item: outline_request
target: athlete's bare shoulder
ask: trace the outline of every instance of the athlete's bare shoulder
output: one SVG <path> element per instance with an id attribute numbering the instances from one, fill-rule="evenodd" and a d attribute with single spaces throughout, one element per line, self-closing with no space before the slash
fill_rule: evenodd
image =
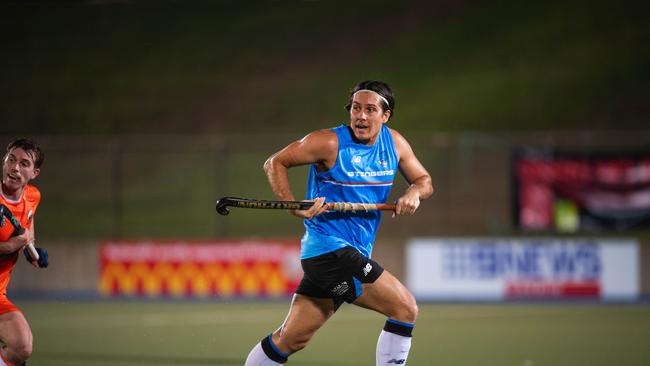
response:
<path id="1" fill-rule="evenodd" d="M 398 139 L 401 142 L 406 142 L 406 140 L 402 134 L 396 130 L 392 128 L 389 127 L 389 130 L 394 141 L 397 142 Z"/>
<path id="2" fill-rule="evenodd" d="M 311 155 L 311 162 L 317 163 L 319 166 L 319 170 L 323 170 L 330 169 L 335 162 L 338 155 L 338 138 L 336 132 L 330 129 L 320 129 L 312 132 L 303 138 L 299 143 L 302 147 L 307 155 Z"/>
<path id="3" fill-rule="evenodd" d="M 406 154 L 412 151 L 410 145 L 404 136 L 395 129 L 389 128 L 395 147 L 400 158 Z"/>
<path id="4" fill-rule="evenodd" d="M 311 146 L 312 147 L 316 147 L 324 149 L 332 149 L 336 150 L 338 147 L 338 139 L 335 131 L 328 129 L 321 129 L 312 132 L 305 136 L 301 141 Z"/>
<path id="5" fill-rule="evenodd" d="M 290 167 L 317 163 L 321 169 L 328 169 L 335 163 L 338 150 L 338 140 L 334 131 L 328 130 L 317 130 L 311 132 L 301 139 L 291 143 L 270 157 L 265 164 L 270 166 L 274 164 L 279 164 L 288 168 Z"/>

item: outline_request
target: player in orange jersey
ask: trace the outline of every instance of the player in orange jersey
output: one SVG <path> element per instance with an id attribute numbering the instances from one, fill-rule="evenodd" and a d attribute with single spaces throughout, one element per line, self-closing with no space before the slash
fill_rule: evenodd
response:
<path id="1" fill-rule="evenodd" d="M 27 244 L 34 241 L 34 215 L 40 200 L 40 193 L 37 188 L 28 183 L 39 175 L 44 156 L 39 146 L 30 139 L 18 139 L 9 144 L 2 161 L 2 180 L 0 192 L 0 203 L 11 212 L 25 230 L 19 235 L 12 224 L 2 216 L 3 224 L 0 228 L 0 341 L 5 344 L 0 349 L 0 366 L 14 366 L 25 365 L 26 360 L 32 355 L 32 332 L 22 312 L 7 298 L 6 293 L 12 270 L 15 265 L 21 250 L 25 253 L 26 259 L 35 266 L 43 268 L 48 266 L 48 255 L 46 250 L 42 248 L 36 248 L 39 258 L 36 262 L 25 248 Z"/>

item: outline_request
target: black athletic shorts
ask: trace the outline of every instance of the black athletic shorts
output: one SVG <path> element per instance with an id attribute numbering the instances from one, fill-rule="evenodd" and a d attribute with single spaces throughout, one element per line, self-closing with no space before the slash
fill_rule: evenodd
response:
<path id="1" fill-rule="evenodd" d="M 307 296 L 319 298 L 333 298 L 337 308 L 341 305 L 343 301 L 351 303 L 362 294 L 362 283 L 374 283 L 384 270 L 378 263 L 363 255 L 352 247 L 345 247 L 340 249 L 317 256 L 301 260 L 304 276 L 295 293 Z"/>

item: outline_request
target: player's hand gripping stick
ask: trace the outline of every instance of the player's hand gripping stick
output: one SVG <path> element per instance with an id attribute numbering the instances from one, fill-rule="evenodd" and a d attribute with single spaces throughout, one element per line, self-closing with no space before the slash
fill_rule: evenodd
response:
<path id="1" fill-rule="evenodd" d="M 0 205 L 0 227 L 4 225 L 5 218 L 9 220 L 11 224 L 14 228 L 14 232 L 11 237 L 23 234 L 25 230 L 7 207 L 3 205 Z M 33 261 L 38 262 L 40 257 L 39 253 L 34 246 L 34 242 L 29 242 L 26 247 Z"/>

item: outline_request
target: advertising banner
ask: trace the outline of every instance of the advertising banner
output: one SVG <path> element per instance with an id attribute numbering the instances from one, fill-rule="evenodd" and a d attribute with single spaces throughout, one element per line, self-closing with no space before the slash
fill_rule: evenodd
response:
<path id="1" fill-rule="evenodd" d="M 289 296 L 294 292 L 302 276 L 299 257 L 299 241 L 265 240 L 253 240 L 176 241 L 106 242 L 100 246 L 100 273 L 98 286 L 100 294 L 110 297 L 176 298 L 264 298 Z"/>
<path id="2" fill-rule="evenodd" d="M 567 232 L 642 229 L 650 227 L 650 153 L 630 154 L 577 154 L 518 149 L 514 151 L 512 160 L 514 221 L 517 226 L 525 230 Z"/>
<path id="3" fill-rule="evenodd" d="M 453 300 L 488 301 L 514 299 L 580 299 L 635 300 L 639 295 L 640 288 L 638 243 L 634 240 L 594 239 L 484 239 L 480 238 L 454 239 L 419 238 L 411 240 L 407 247 L 407 284 L 419 300 Z"/>

